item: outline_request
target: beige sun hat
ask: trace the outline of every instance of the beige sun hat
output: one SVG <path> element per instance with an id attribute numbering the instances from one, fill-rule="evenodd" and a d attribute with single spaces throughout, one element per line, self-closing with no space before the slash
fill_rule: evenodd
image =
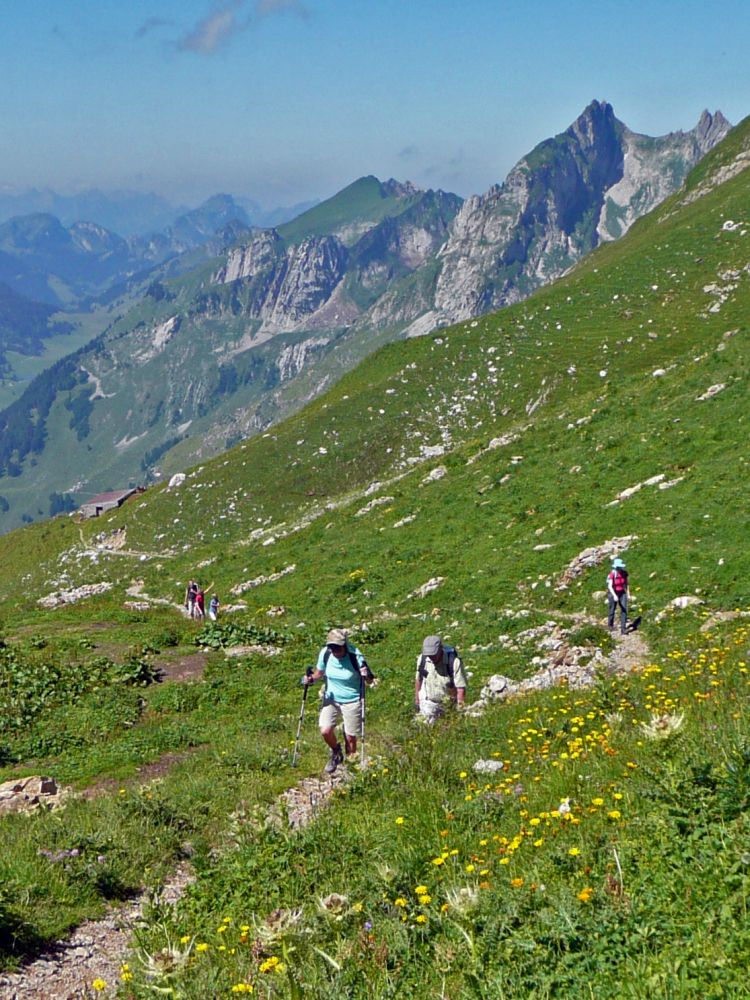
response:
<path id="1" fill-rule="evenodd" d="M 344 629 L 338 628 L 334 628 L 328 631 L 326 642 L 328 644 L 341 645 L 346 645 L 348 637 L 348 632 Z"/>

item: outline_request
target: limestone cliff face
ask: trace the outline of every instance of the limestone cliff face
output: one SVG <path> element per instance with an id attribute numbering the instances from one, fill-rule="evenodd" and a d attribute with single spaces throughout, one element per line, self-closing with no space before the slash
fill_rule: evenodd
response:
<path id="1" fill-rule="evenodd" d="M 427 191 L 409 208 L 397 216 L 389 216 L 373 225 L 349 248 L 338 236 L 311 237 L 289 247 L 275 230 L 260 232 L 248 243 L 229 252 L 226 263 L 212 278 L 216 284 L 234 284 L 242 298 L 244 315 L 261 321 L 260 334 L 352 324 L 396 282 L 432 260 L 445 239 L 461 201 L 453 194 Z M 388 182 L 396 194 L 414 199 L 418 192 L 411 186 Z M 393 315 L 384 314 L 384 321 L 392 321 Z M 378 319 L 367 318 L 377 325 Z"/>
<path id="2" fill-rule="evenodd" d="M 704 110 L 695 129 L 687 132 L 677 131 L 655 140 L 623 128 L 623 174 L 620 180 L 607 191 L 596 231 L 601 240 L 613 240 L 623 235 L 636 219 L 650 210 L 679 188 L 689 170 L 718 142 L 725 137 L 732 127 L 719 110 L 713 115 Z"/>
<path id="3" fill-rule="evenodd" d="M 250 318 L 262 320 L 261 332 L 296 329 L 299 323 L 312 317 L 331 297 L 345 274 L 348 256 L 347 248 L 335 236 L 310 237 L 297 245 L 286 248 L 277 232 L 270 230 L 259 234 L 248 244 L 230 251 L 226 264 L 213 278 L 216 284 L 241 283 L 244 289 L 244 312 Z"/>
<path id="4" fill-rule="evenodd" d="M 631 132 L 616 117 L 610 104 L 594 101 L 565 132 L 540 144 L 514 167 L 504 183 L 466 201 L 454 221 L 450 236 L 440 253 L 442 268 L 436 284 L 433 314 L 419 323 L 416 332 L 457 321 L 521 300 L 538 287 L 560 275 L 604 239 L 618 238 L 637 219 L 678 188 L 688 171 L 731 127 L 719 111 L 713 117 L 705 111 L 695 129 L 654 139 Z"/>

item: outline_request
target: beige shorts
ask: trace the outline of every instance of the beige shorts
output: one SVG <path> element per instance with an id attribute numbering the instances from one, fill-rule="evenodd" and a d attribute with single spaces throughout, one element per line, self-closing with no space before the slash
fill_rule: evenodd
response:
<path id="1" fill-rule="evenodd" d="M 352 702 L 338 703 L 325 697 L 319 718 L 319 726 L 320 730 L 333 729 L 343 719 L 345 735 L 352 737 L 360 736 L 362 719 L 361 710 L 361 701 L 358 699 Z"/>

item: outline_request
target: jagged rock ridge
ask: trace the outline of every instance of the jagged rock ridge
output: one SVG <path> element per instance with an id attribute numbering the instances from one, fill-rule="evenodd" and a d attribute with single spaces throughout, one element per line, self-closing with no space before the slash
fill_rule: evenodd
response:
<path id="1" fill-rule="evenodd" d="M 713 116 L 705 110 L 694 130 L 675 133 L 656 139 L 633 133 L 615 117 L 611 104 L 594 100 L 565 132 L 540 144 L 515 166 L 504 183 L 466 201 L 453 224 L 450 238 L 440 252 L 442 267 L 436 288 L 431 327 L 458 321 L 523 299 L 536 288 L 560 275 L 603 240 L 618 238 L 639 218 L 679 187 L 690 168 L 730 130 L 730 124 L 718 110 Z"/>

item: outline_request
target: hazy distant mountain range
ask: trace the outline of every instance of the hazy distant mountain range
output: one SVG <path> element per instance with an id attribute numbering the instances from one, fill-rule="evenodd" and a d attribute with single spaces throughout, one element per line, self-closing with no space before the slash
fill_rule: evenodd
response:
<path id="1" fill-rule="evenodd" d="M 186 205 L 175 206 L 159 195 L 132 191 L 102 191 L 92 189 L 71 195 L 62 195 L 50 189 L 32 189 L 19 192 L 0 191 L 0 222 L 18 216 L 37 214 L 53 215 L 66 227 L 82 220 L 93 222 L 124 237 L 141 236 L 161 231 L 174 224 L 178 218 L 192 211 Z M 263 227 L 279 225 L 295 217 L 314 205 L 315 201 L 264 210 L 257 202 L 248 198 L 236 198 L 236 203 L 241 209 L 248 224 Z"/>
<path id="2" fill-rule="evenodd" d="M 703 114 L 695 129 L 652 139 L 629 131 L 605 102 L 593 102 L 565 132 L 540 144 L 515 166 L 504 183 L 464 202 L 457 195 L 367 176 L 281 226 L 260 231 L 230 196 L 218 196 L 151 237 L 124 239 L 90 223 L 65 226 L 45 215 L 0 226 L 0 282 L 43 301 L 81 301 L 98 294 L 112 300 L 112 322 L 100 336 L 35 379 L 20 398 L 0 414 L 0 494 L 6 498 L 8 527 L 37 514 L 39 499 L 53 492 L 79 499 L 93 492 L 172 472 L 264 428 L 310 399 L 382 342 L 414 335 L 515 302 L 565 271 L 603 240 L 618 238 L 636 220 L 679 186 L 689 169 L 731 129 L 721 113 Z M 8 279 L 7 256 L 16 264 L 16 286 Z M 47 274 L 47 298 L 36 284 Z"/>

